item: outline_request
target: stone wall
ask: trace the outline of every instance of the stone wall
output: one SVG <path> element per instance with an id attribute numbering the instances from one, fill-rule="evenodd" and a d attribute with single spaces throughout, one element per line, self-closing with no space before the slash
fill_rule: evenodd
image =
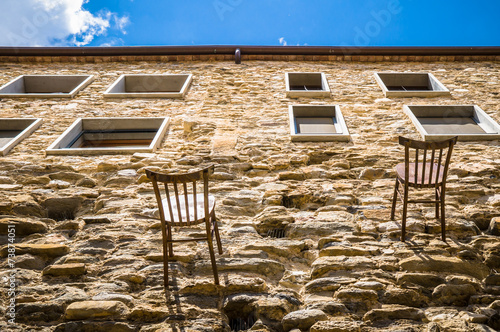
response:
<path id="1" fill-rule="evenodd" d="M 209 62 L 150 62 L 50 63 L 0 63 L 0 84 L 22 74 L 94 74 L 97 80 L 72 99 L 2 99 L 2 117 L 37 117 L 45 119 L 41 127 L 0 160 L 0 245 L 8 242 L 8 225 L 15 225 L 16 268 L 8 268 L 8 246 L 2 246 L 0 265 L 1 293 L 0 330 L 18 331 L 230 331 L 230 325 L 252 325 L 258 331 L 454 331 L 492 331 L 500 328 L 500 172 L 500 141 L 459 142 L 454 151 L 447 192 L 447 243 L 440 241 L 440 223 L 433 218 L 434 208 L 428 205 L 410 205 L 407 242 L 400 242 L 400 204 L 395 222 L 389 219 L 395 174 L 392 167 L 403 160 L 403 150 L 397 143 L 398 135 L 419 139 L 419 135 L 403 110 L 403 104 L 476 104 L 500 123 L 500 70 L 499 62 L 327 62 L 245 61 L 239 66 L 229 61 Z M 216 199 L 224 254 L 216 257 L 222 286 L 214 286 L 205 242 L 174 245 L 175 261 L 171 263 L 170 291 L 164 293 L 160 221 L 154 217 L 156 204 L 151 185 L 144 176 L 145 166 L 163 170 L 185 170 L 216 163 L 211 189 Z M 78 117 L 114 117 L 118 116 L 171 116 L 173 121 L 160 149 L 154 154 L 90 156 L 46 156 L 44 150 Z M 349 142 L 292 143 L 289 136 L 288 106 L 295 104 L 339 104 L 353 139 Z M 193 73 L 194 80 L 185 100 L 126 99 L 104 100 L 102 93 L 121 73 Z M 452 92 L 452 97 L 385 99 L 372 74 L 377 71 L 430 71 Z M 332 90 L 331 99 L 286 99 L 284 72 L 325 72 Z M 16 324 L 8 324 L 8 277 L 16 271 Z M 268 230 L 284 229 L 285 238 L 267 237 Z M 176 234 L 193 234 L 193 230 L 181 229 Z"/>

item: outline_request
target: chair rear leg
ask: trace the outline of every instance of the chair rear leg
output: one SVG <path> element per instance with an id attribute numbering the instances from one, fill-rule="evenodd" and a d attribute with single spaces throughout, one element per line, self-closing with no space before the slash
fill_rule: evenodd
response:
<path id="1" fill-rule="evenodd" d="M 212 238 L 209 233 L 207 239 L 209 250 L 211 261 L 214 277 L 214 281 L 215 285 L 219 285 L 219 283 L 218 272 L 216 263 L 214 250 L 212 240 Z"/>
<path id="2" fill-rule="evenodd" d="M 408 204 L 408 189 L 405 185 L 404 191 L 403 208 L 402 222 L 402 226 L 401 241 L 405 243 L 406 227 L 407 210 Z"/>
<path id="3" fill-rule="evenodd" d="M 172 231 L 170 227 L 167 227 L 167 231 L 168 249 L 168 255 L 169 257 L 173 257 L 174 256 L 172 240 Z"/>
<path id="4" fill-rule="evenodd" d="M 439 211 L 440 207 L 440 198 L 438 190 L 438 188 L 435 188 L 435 201 L 436 199 L 435 208 L 435 217 L 436 219 L 440 219 L 440 215 Z"/>
<path id="5" fill-rule="evenodd" d="M 215 213 L 215 209 L 212 213 L 212 218 L 213 224 L 218 250 L 219 254 L 222 255 L 223 253 L 221 241 L 220 237 L 217 223 Z"/>
<path id="6" fill-rule="evenodd" d="M 398 192 L 397 191 L 399 183 L 396 177 L 396 181 L 394 190 L 392 206 L 391 213 L 391 220 L 394 220 L 395 214 L 396 205 Z"/>
<path id="7" fill-rule="evenodd" d="M 441 225 L 442 237 L 442 241 L 446 242 L 445 225 L 445 198 L 444 187 L 442 188 L 440 204 L 441 204 Z"/>
<path id="8" fill-rule="evenodd" d="M 163 254 L 164 272 L 164 287 L 167 291 L 168 289 L 168 255 L 169 257 L 168 250 L 168 245 L 166 241 L 164 239 L 163 241 Z"/>

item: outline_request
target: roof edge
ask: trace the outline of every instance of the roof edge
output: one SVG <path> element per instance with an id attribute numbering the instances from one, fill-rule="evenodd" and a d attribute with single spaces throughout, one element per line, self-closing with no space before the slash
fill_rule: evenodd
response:
<path id="1" fill-rule="evenodd" d="M 500 47 L 495 46 L 475 47 L 385 47 L 321 46 L 239 46 L 217 45 L 206 45 L 204 46 L 134 46 L 112 47 L 0 47 L 0 56 L 123 56 L 177 55 L 234 54 L 239 48 L 242 55 L 363 55 L 406 55 L 461 56 L 500 56 Z"/>

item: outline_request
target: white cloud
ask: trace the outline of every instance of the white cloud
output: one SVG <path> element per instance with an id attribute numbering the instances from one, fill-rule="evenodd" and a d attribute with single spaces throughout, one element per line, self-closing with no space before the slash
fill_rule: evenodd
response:
<path id="1" fill-rule="evenodd" d="M 123 39 L 119 38 L 112 38 L 100 44 L 99 46 L 105 47 L 116 46 L 123 46 L 124 44 L 124 43 Z"/>
<path id="2" fill-rule="evenodd" d="M 279 37 L 279 43 L 283 46 L 287 46 L 287 41 L 283 38 L 285 37 L 281 37 L 280 39 Z"/>
<path id="3" fill-rule="evenodd" d="M 111 28 L 117 29 L 122 33 L 127 33 L 124 29 L 129 22 L 128 17 L 120 17 L 115 14 L 105 10 L 95 15 L 81 7 L 90 0 L 0 0 L 0 46 L 81 46 L 89 44 L 96 36 L 103 35 Z"/>
<path id="4" fill-rule="evenodd" d="M 115 23 L 115 27 L 119 30 L 124 34 L 126 34 L 127 33 L 125 29 L 125 28 L 130 22 L 129 17 L 127 16 L 119 17 L 115 15 L 114 18 Z"/>

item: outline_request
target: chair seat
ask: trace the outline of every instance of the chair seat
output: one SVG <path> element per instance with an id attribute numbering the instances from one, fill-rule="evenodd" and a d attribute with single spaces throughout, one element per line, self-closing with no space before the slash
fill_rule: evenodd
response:
<path id="1" fill-rule="evenodd" d="M 194 220 L 195 214 L 193 195 L 188 195 L 188 199 L 189 219 L 191 223 L 195 222 L 201 222 L 205 218 L 204 201 L 204 194 L 196 194 L 197 210 L 197 220 Z M 173 223 L 179 223 L 178 207 L 177 207 L 175 196 L 170 198 L 174 220 L 171 220 L 169 210 L 167 198 L 162 200 L 163 208 L 165 215 L 165 221 Z M 182 222 L 185 223 L 187 222 L 186 213 L 186 207 L 185 200 L 183 195 L 179 195 L 179 203 L 181 211 L 182 218 Z M 211 214 L 214 208 L 215 204 L 215 199 L 213 195 L 208 195 L 208 204 L 209 214 Z"/>
<path id="2" fill-rule="evenodd" d="M 409 184 L 428 185 L 436 185 L 436 175 L 439 169 L 439 175 L 438 179 L 437 184 L 443 183 L 444 166 L 433 163 L 432 166 L 432 177 L 430 180 L 429 176 L 431 175 L 431 163 L 425 163 L 425 171 L 424 182 L 422 182 L 423 163 L 418 163 L 417 174 L 417 181 L 415 184 L 415 163 L 409 163 L 409 180 L 405 179 L 405 163 L 401 163 L 396 165 L 395 170 L 398 177 L 404 181 L 408 181 Z"/>

